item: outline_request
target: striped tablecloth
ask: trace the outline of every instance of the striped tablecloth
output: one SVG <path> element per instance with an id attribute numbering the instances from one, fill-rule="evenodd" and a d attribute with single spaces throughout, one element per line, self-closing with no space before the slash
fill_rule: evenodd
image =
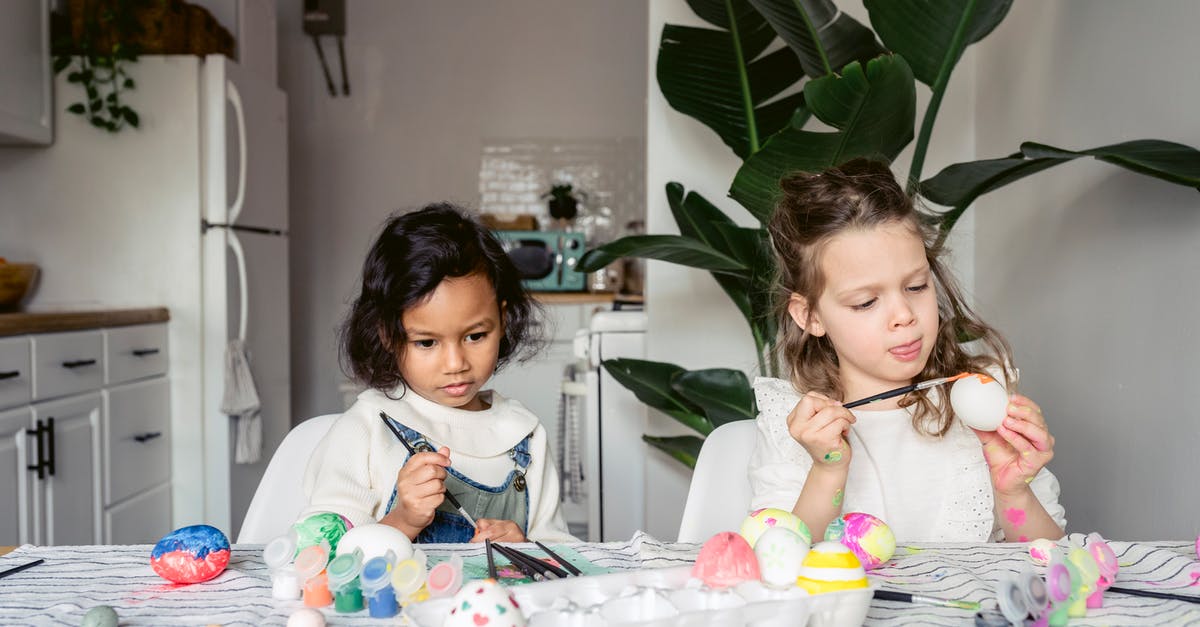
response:
<path id="1" fill-rule="evenodd" d="M 41 547 L 25 545 L 0 558 L 0 571 L 41 557 L 46 563 L 0 580 L 0 625 L 79 625 L 86 610 L 103 603 L 117 610 L 122 625 L 282 625 L 301 602 L 273 600 L 269 578 L 261 557 L 262 545 L 235 545 L 228 569 L 212 582 L 187 586 L 174 586 L 157 577 L 148 565 L 150 545 Z M 1031 564 L 1024 545 L 915 544 L 898 546 L 896 558 L 871 574 L 882 587 L 926 595 L 980 601 L 990 600 L 995 583 L 1004 575 Z M 1200 567 L 1191 542 L 1110 542 L 1120 561 L 1119 586 L 1200 596 Z M 1086 618 L 1070 620 L 1072 625 L 1200 625 L 1200 605 L 1108 593 L 1103 608 L 1090 610 Z M 657 568 L 690 564 L 700 547 L 694 544 L 664 543 L 640 533 L 627 542 L 571 545 L 595 564 L 614 569 Z M 961 610 L 875 600 L 870 610 L 867 625 L 972 625 L 972 613 Z M 399 623 L 356 614 L 337 614 L 330 608 L 324 609 L 330 625 L 375 625 Z M 426 547 L 431 556 L 480 555 L 483 548 L 477 545 L 433 545 Z"/>

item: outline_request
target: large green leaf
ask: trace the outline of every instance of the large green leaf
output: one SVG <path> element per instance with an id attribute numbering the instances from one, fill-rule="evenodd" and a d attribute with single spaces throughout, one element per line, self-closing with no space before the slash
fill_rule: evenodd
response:
<path id="1" fill-rule="evenodd" d="M 599 269 L 620 258 L 631 257 L 660 260 L 715 272 L 742 272 L 747 269 L 735 259 L 718 251 L 701 241 L 692 238 L 676 235 L 636 235 L 625 237 L 588 251 L 580 260 L 577 270 L 581 272 L 591 272 Z"/>
<path id="2" fill-rule="evenodd" d="M 893 52 L 901 55 L 909 62 L 916 78 L 927 85 L 933 86 L 942 71 L 952 69 L 961 57 L 963 49 L 987 36 L 1005 17 L 1013 0 L 864 0 L 873 27 L 886 47 Z"/>
<path id="3" fill-rule="evenodd" d="M 803 105 L 803 97 L 799 92 L 771 101 L 803 76 L 799 60 L 785 49 L 762 54 L 777 35 L 746 0 L 689 0 L 689 4 L 701 17 L 721 30 L 667 24 L 663 29 L 656 69 L 659 86 L 669 104 L 678 111 L 694 118 L 714 130 L 737 155 L 744 158 L 760 148 L 762 140 L 788 124 L 795 110 Z"/>
<path id="4" fill-rule="evenodd" d="M 870 157 L 890 161 L 912 140 L 916 108 L 915 85 L 910 68 L 901 56 L 884 55 L 870 61 L 865 68 L 856 61 L 846 66 L 841 76 L 834 75 L 807 82 L 804 92 L 807 104 L 815 116 L 839 132 L 806 131 L 793 125 L 774 135 L 759 152 L 747 159 L 735 177 L 730 194 L 764 224 L 769 218 L 780 178 L 785 174 L 797 170 L 817 172 L 856 157 Z"/>
<path id="5" fill-rule="evenodd" d="M 735 420 L 754 419 L 757 413 L 754 393 L 746 376 L 742 371 L 724 368 L 714 368 L 705 370 L 685 371 L 674 376 L 672 380 L 672 388 L 685 398 L 703 408 L 706 416 L 715 428 Z"/>
<path id="6" fill-rule="evenodd" d="M 703 443 L 703 439 L 693 436 L 660 437 L 643 435 L 643 440 L 681 462 L 690 468 L 694 468 Z"/>
<path id="7" fill-rule="evenodd" d="M 630 358 L 602 360 L 602 367 L 622 385 L 634 393 L 637 398 L 647 405 L 663 411 L 687 426 L 705 435 L 712 431 L 713 425 L 703 414 L 703 409 L 674 390 L 671 384 L 673 378 L 686 370 L 673 364 Z"/>
<path id="8" fill-rule="evenodd" d="M 831 0 L 749 0 L 798 57 L 805 74 L 814 78 L 837 72 L 852 61 L 866 62 L 884 51 L 871 30 L 837 8 Z"/>

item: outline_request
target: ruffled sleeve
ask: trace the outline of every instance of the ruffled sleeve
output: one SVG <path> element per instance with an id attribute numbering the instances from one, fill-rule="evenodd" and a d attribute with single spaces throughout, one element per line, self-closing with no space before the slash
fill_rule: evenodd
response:
<path id="1" fill-rule="evenodd" d="M 749 478 L 753 493 L 751 509 L 770 507 L 791 511 L 794 507 L 813 463 L 811 457 L 791 436 L 787 427 L 787 417 L 801 397 L 789 382 L 778 379 L 759 377 L 753 384 L 759 411 L 756 421 L 757 431 L 757 441 L 749 462 Z"/>

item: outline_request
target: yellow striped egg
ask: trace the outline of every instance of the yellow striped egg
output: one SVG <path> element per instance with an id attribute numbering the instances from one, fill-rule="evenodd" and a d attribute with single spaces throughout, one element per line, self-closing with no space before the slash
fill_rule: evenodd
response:
<path id="1" fill-rule="evenodd" d="M 813 594 L 868 587 L 868 580 L 860 561 L 850 549 L 839 542 L 833 541 L 824 541 L 814 545 L 804 559 L 797 580 L 798 586 Z"/>

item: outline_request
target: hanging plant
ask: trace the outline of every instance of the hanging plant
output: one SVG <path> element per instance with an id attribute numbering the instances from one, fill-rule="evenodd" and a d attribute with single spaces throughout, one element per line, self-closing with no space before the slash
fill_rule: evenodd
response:
<path id="1" fill-rule="evenodd" d="M 114 133 L 126 126 L 139 127 L 139 116 L 122 98 L 122 92 L 134 89 L 137 85 L 127 71 L 128 64 L 135 63 L 140 53 L 140 44 L 136 41 L 143 31 L 138 19 L 139 11 L 150 5 L 150 0 L 73 0 L 67 4 L 68 16 L 55 16 L 60 26 L 55 29 L 53 66 L 56 74 L 67 71 L 67 82 L 81 87 L 84 92 L 83 102 L 73 102 L 65 108 L 68 112 L 84 117 L 94 126 Z"/>

